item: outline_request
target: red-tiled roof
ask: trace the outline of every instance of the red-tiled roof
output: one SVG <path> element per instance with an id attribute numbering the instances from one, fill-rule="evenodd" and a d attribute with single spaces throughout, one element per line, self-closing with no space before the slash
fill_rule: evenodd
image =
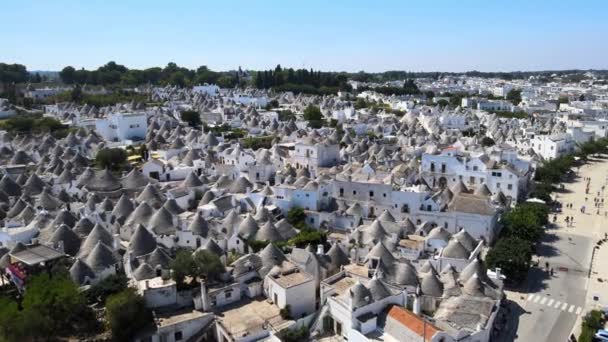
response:
<path id="1" fill-rule="evenodd" d="M 441 330 L 430 323 L 425 321 L 420 317 L 409 311 L 403 308 L 397 306 L 393 306 L 388 312 L 388 316 L 402 324 L 405 327 L 420 336 L 425 335 L 425 341 L 430 341 L 435 334 Z"/>

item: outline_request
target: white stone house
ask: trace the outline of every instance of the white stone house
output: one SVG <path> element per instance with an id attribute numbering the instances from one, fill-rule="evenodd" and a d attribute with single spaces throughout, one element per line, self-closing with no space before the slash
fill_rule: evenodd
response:
<path id="1" fill-rule="evenodd" d="M 111 113 L 113 114 L 108 114 L 106 118 L 95 120 L 95 130 L 107 141 L 141 140 L 145 138 L 147 131 L 147 117 L 146 113 Z"/>

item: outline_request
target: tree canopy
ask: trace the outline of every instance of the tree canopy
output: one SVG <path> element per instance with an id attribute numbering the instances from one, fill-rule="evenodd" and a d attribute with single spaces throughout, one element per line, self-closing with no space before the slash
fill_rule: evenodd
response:
<path id="1" fill-rule="evenodd" d="M 305 108 L 303 117 L 307 122 L 308 120 L 309 127 L 314 128 L 319 128 L 323 126 L 323 116 L 319 108 L 319 107 L 313 105 L 309 105 Z"/>
<path id="2" fill-rule="evenodd" d="M 10 64 L 0 63 L 0 83 L 4 84 L 11 83 L 25 83 L 28 79 L 28 74 L 27 70 L 25 66 L 20 64 Z"/>
<path id="3" fill-rule="evenodd" d="M 186 287 L 185 280 L 186 277 L 192 277 L 193 279 L 202 278 L 213 280 L 218 280 L 225 269 L 219 257 L 211 252 L 206 250 L 199 250 L 193 253 L 190 251 L 184 249 L 179 251 L 170 266 L 172 270 L 172 277 L 180 288 Z M 189 285 L 194 285 L 194 282 Z"/>
<path id="4" fill-rule="evenodd" d="M 510 282 L 518 283 L 526 278 L 530 265 L 532 254 L 532 246 L 528 241 L 515 237 L 507 237 L 509 238 L 500 239 L 492 249 L 487 253 L 485 261 L 488 268 L 493 269 L 497 267 L 501 268 L 502 272 Z"/>
<path id="5" fill-rule="evenodd" d="M 124 149 L 120 148 L 104 148 L 96 153 L 95 161 L 98 166 L 102 168 L 107 168 L 111 170 L 120 170 L 124 169 L 127 165 L 127 153 Z"/>
<path id="6" fill-rule="evenodd" d="M 190 110 L 185 110 L 180 113 L 180 117 L 182 121 L 187 122 L 191 127 L 195 127 L 199 126 L 202 122 L 199 114 L 198 111 Z"/>
<path id="7" fill-rule="evenodd" d="M 52 277 L 45 273 L 32 276 L 29 280 L 20 308 L 16 301 L 8 298 L 0 298 L 0 340 L 12 341 L 27 340 L 31 338 L 36 339 L 52 340 L 61 337 L 81 335 L 88 335 L 97 331 L 99 325 L 92 310 L 87 306 L 85 297 L 79 292 L 77 287 L 64 272 L 53 273 Z"/>
<path id="8" fill-rule="evenodd" d="M 506 100 L 510 101 L 513 105 L 517 105 L 522 101 L 521 94 L 521 90 L 517 89 L 512 89 L 507 93 L 506 98 Z"/>
<path id="9" fill-rule="evenodd" d="M 118 85 L 135 86 L 144 84 L 161 85 L 176 85 L 182 87 L 205 83 L 213 83 L 217 84 L 221 87 L 235 87 L 238 83 L 238 72 L 216 72 L 209 70 L 206 66 L 202 66 L 195 70 L 181 67 L 174 63 L 169 63 L 164 68 L 156 67 L 141 70 L 135 69 L 130 69 L 113 61 L 111 61 L 95 70 L 76 69 L 71 66 L 67 66 L 62 69 L 59 74 L 61 81 L 67 84 L 112 85 Z"/>
<path id="10" fill-rule="evenodd" d="M 346 73 L 325 72 L 303 69 L 282 68 L 279 64 L 273 69 L 260 71 L 256 72 L 253 83 L 256 88 L 263 89 L 273 88 L 278 91 L 292 91 L 298 93 L 303 93 L 324 94 L 335 93 L 339 90 L 345 90 L 349 88 L 347 82 L 348 78 Z"/>
<path id="11" fill-rule="evenodd" d="M 137 294 L 133 288 L 126 288 L 126 289 L 109 297 L 106 302 L 106 320 L 112 333 L 112 337 L 114 341 L 131 341 L 135 334 L 148 324 L 152 323 L 152 313 L 146 308 L 144 298 Z"/>

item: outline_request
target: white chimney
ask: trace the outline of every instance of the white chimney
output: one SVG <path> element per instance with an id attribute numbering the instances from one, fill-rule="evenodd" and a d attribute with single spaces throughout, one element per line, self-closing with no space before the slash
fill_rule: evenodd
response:
<path id="1" fill-rule="evenodd" d="M 206 282 L 203 278 L 201 281 L 201 294 L 202 310 L 205 312 L 210 311 L 210 303 L 206 285 Z"/>
<path id="2" fill-rule="evenodd" d="M 323 255 L 324 253 L 324 248 L 323 244 L 318 244 L 317 247 L 317 254 L 319 255 Z"/>
<path id="3" fill-rule="evenodd" d="M 495 269 L 496 279 L 499 280 L 501 279 L 501 269 L 500 267 L 496 267 Z"/>
<path id="4" fill-rule="evenodd" d="M 421 302 L 419 294 L 420 290 L 420 288 L 418 287 L 414 296 L 413 311 L 414 314 L 419 315 L 421 314 Z"/>

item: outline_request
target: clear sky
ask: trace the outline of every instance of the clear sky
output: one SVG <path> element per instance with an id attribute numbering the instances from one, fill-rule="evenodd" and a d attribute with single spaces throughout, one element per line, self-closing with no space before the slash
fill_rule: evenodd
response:
<path id="1" fill-rule="evenodd" d="M 260 0 L 195 0 L 191 1 L 119 0 L 5 0 L 0 6 L 0 62 L 25 64 L 29 70 L 59 70 L 68 64 L 76 67 L 95 68 L 111 60 L 132 68 L 163 66 L 170 62 L 192 68 L 205 65 L 214 70 L 271 68 L 277 64 L 297 68 L 302 67 L 336 71 L 375 71 L 398 70 L 421 71 L 499 71 L 586 68 L 608 69 L 608 0 L 481 0 L 427 0 L 423 1 L 341 0 L 268 1 Z"/>

